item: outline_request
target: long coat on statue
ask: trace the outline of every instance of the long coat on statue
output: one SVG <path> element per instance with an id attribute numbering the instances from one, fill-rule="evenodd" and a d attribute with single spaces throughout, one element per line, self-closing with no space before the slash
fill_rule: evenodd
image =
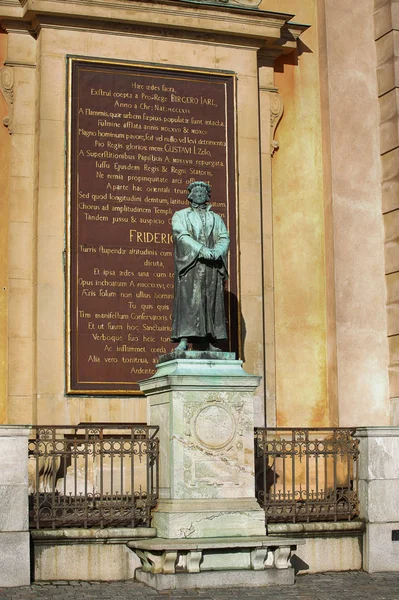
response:
<path id="1" fill-rule="evenodd" d="M 227 254 L 230 242 L 228 232 L 222 218 L 211 210 L 210 204 L 196 208 L 191 206 L 175 213 L 172 219 L 172 227 L 174 246 L 175 290 L 172 332 L 172 339 L 178 340 L 183 337 L 192 337 L 201 338 L 210 337 L 215 340 L 227 338 L 226 330 L 224 304 L 224 281 L 228 278 L 227 267 Z M 222 256 L 219 260 L 207 260 L 200 257 L 200 251 L 203 246 L 213 249 Z"/>

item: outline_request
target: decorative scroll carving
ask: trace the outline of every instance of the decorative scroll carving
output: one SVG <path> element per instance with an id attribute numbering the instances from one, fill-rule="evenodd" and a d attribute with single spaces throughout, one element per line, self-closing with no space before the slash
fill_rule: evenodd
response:
<path id="1" fill-rule="evenodd" d="M 177 558 L 177 551 L 172 551 L 168 550 L 163 552 L 152 552 L 145 550 L 136 549 L 135 552 L 142 562 L 142 571 L 147 572 L 155 573 L 174 574 L 175 572 L 175 566 Z"/>
<path id="2" fill-rule="evenodd" d="M 276 92 L 270 93 L 270 115 L 271 137 L 271 155 L 273 156 L 275 150 L 279 148 L 279 144 L 277 140 L 274 140 L 274 137 L 277 126 L 283 114 L 283 102 L 281 96 Z"/>
<path id="3" fill-rule="evenodd" d="M 213 564 L 212 556 L 222 570 L 237 569 L 237 558 L 232 566 L 229 554 L 239 549 L 242 563 L 238 568 L 245 570 L 262 571 L 273 568 L 281 570 L 291 568 L 290 559 L 292 551 L 296 548 L 291 539 L 284 546 L 279 542 L 269 542 L 265 539 L 256 538 L 251 545 L 251 537 L 246 537 L 243 545 L 235 538 L 214 539 L 210 540 L 204 538 L 201 542 L 201 547 L 193 548 L 198 544 L 198 540 L 191 542 L 188 538 L 172 540 L 161 540 L 165 546 L 165 550 L 160 550 L 159 540 L 141 540 L 129 542 L 128 546 L 135 552 L 142 562 L 142 571 L 157 574 L 192 573 L 197 573 L 209 571 L 209 565 Z"/>
<path id="4" fill-rule="evenodd" d="M 281 546 L 275 549 L 275 565 L 277 569 L 286 569 L 290 568 L 290 564 L 291 546 Z"/>
<path id="5" fill-rule="evenodd" d="M 13 111 L 14 93 L 14 73 L 13 69 L 7 66 L 5 66 L 0 69 L 0 88 L 3 95 L 6 101 L 8 108 L 8 116 L 3 118 L 3 124 L 8 128 L 10 135 L 12 132 Z"/>

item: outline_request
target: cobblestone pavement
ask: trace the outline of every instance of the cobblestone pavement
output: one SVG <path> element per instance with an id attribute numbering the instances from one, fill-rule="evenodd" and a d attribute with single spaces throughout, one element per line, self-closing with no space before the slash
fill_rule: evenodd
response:
<path id="1" fill-rule="evenodd" d="M 276 586 L 264 588 L 234 588 L 219 590 L 211 589 L 158 592 L 136 582 L 66 582 L 36 583 L 26 587 L 12 588 L 0 588 L 0 600 L 34 600 L 38 598 L 42 600 L 131 600 L 137 598 L 141 600 L 153 599 L 202 600 L 227 600 L 231 598 L 241 598 L 245 600 L 257 600 L 261 598 L 267 600 L 375 600 L 399 600 L 399 573 L 380 573 L 371 575 L 361 572 L 347 572 L 343 573 L 330 573 L 297 576 L 295 586 Z"/>

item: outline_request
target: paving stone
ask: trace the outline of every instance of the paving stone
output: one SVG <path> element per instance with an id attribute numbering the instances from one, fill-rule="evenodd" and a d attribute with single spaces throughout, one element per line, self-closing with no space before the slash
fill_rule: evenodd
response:
<path id="1" fill-rule="evenodd" d="M 379 573 L 370 575 L 362 572 L 345 572 L 343 573 L 327 573 L 312 575 L 298 575 L 294 586 L 276 586 L 259 589 L 232 588 L 226 589 L 186 590 L 159 592 L 134 581 L 116 582 L 88 582 L 74 581 L 38 582 L 31 585 L 18 588 L 0 588 L 0 600 L 116 600 L 152 600 L 156 598 L 167 600 L 252 600 L 276 600 L 282 598 L 286 600 L 399 600 L 399 573 Z"/>

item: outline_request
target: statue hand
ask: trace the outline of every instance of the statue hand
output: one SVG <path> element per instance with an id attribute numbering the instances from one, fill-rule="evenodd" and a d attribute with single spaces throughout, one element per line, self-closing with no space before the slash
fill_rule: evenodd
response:
<path id="1" fill-rule="evenodd" d="M 201 257 L 207 260 L 212 260 L 214 259 L 214 255 L 212 250 L 204 246 L 203 246 L 200 251 L 200 257 Z"/>

